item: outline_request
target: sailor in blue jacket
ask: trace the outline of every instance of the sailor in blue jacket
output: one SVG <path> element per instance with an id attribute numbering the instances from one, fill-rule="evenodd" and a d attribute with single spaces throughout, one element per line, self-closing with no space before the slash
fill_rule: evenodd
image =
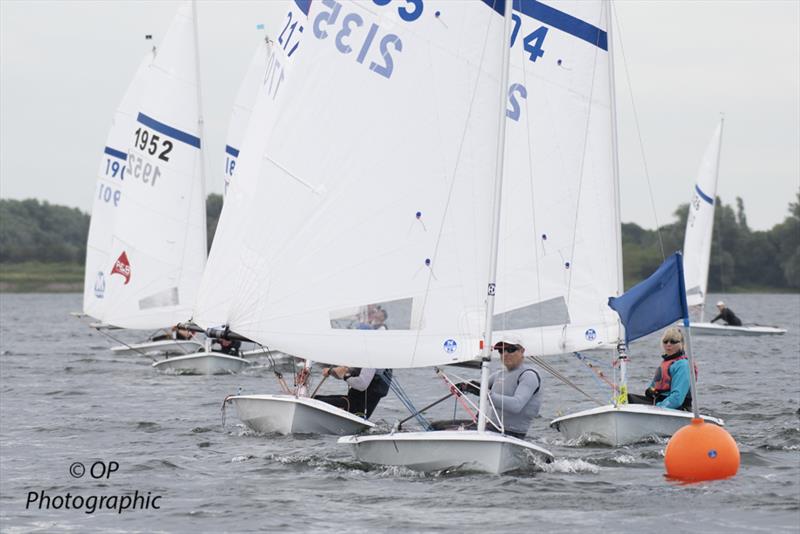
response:
<path id="1" fill-rule="evenodd" d="M 629 395 L 628 399 L 630 403 L 652 404 L 666 408 L 686 410 L 691 410 L 691 403 L 689 361 L 683 350 L 683 335 L 679 328 L 671 327 L 666 330 L 662 337 L 662 345 L 664 352 L 661 363 L 647 389 L 644 398 L 637 395 Z"/>

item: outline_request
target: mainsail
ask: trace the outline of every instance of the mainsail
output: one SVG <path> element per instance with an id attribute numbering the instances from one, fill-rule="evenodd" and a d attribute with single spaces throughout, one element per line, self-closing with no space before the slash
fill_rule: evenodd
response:
<path id="1" fill-rule="evenodd" d="M 229 325 L 232 330 L 249 338 L 310 359 L 367 367 L 407 367 L 470 360 L 479 352 L 487 275 L 491 191 L 499 113 L 497 99 L 500 59 L 486 50 L 502 36 L 502 19 L 483 3 L 428 2 L 410 6 L 324 2 L 293 2 L 289 8 L 305 31 L 293 58 L 276 46 L 291 63 L 291 75 L 274 87 L 278 100 L 256 121 L 260 105 L 273 96 L 266 89 L 261 92 L 220 221 L 221 238 L 215 239 L 194 317 L 203 326 Z M 366 329 L 378 308 L 387 314 L 386 330 Z M 285 50 L 295 49 L 289 40 Z"/>
<path id="2" fill-rule="evenodd" d="M 122 200 L 122 191 L 124 182 L 130 133 L 134 131 L 138 107 L 144 87 L 145 74 L 154 56 L 155 51 L 147 53 L 141 62 L 113 118 L 100 163 L 96 190 L 92 208 L 90 226 L 88 235 L 83 298 L 83 313 L 96 318 L 104 317 L 104 309 L 109 301 L 106 297 L 106 288 L 107 278 L 110 272 L 109 266 L 117 259 L 109 257 L 115 220 Z"/>
<path id="3" fill-rule="evenodd" d="M 524 337 L 528 354 L 546 355 L 613 346 L 619 338 L 618 317 L 606 304 L 608 297 L 621 294 L 620 226 L 617 214 L 618 196 L 615 173 L 614 125 L 606 19 L 609 4 L 598 1 L 514 3 L 508 111 L 509 124 L 498 270 L 498 283 L 494 330 L 513 330 Z"/>
<path id="4" fill-rule="evenodd" d="M 195 20 L 191 3 L 182 4 L 163 41 L 155 58 L 144 74 L 144 90 L 136 111 L 136 121 L 128 132 L 126 166 L 121 196 L 113 226 L 108 262 L 104 267 L 106 304 L 97 318 L 109 324 L 126 328 L 155 328 L 176 323 L 189 317 L 204 266 L 206 253 L 204 187 L 202 171 Z"/>
<path id="5" fill-rule="evenodd" d="M 685 237 L 683 248 L 684 256 L 684 272 L 687 295 L 687 302 L 690 307 L 703 307 L 705 301 L 711 250 L 715 202 L 721 147 L 723 119 L 715 130 L 703 157 L 689 207 Z"/>

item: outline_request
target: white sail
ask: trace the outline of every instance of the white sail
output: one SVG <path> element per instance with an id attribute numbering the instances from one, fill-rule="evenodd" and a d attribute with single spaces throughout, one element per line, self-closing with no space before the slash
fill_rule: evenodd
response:
<path id="1" fill-rule="evenodd" d="M 271 54 L 272 42 L 266 37 L 259 42 L 254 53 L 245 76 L 242 81 L 236 96 L 234 107 L 231 116 L 228 129 L 225 150 L 224 193 L 226 194 L 230 182 L 234 174 L 243 137 L 258 94 L 259 89 L 262 85 Z"/>
<path id="2" fill-rule="evenodd" d="M 231 184 L 203 282 L 194 318 L 202 326 L 226 325 L 248 338 L 315 360 L 367 367 L 411 367 L 470 360 L 479 352 L 488 267 L 491 191 L 499 111 L 497 97 L 501 61 L 495 51 L 502 35 L 502 20 L 485 3 L 428 2 L 408 5 L 328 2 L 312 2 L 307 17 L 302 16 L 303 39 L 291 63 L 291 73 L 278 88 L 277 105 L 263 109 L 271 91 L 262 90 L 243 145 L 235 179 Z M 385 331 L 364 329 L 379 309 L 388 314 Z M 300 13 L 307 2 L 291 3 L 289 9 Z M 284 48 L 279 46 L 278 63 L 285 60 Z"/>
<path id="3" fill-rule="evenodd" d="M 710 260 L 714 214 L 722 136 L 723 120 L 718 124 L 703 157 L 689 207 L 683 251 L 684 257 L 684 272 L 687 296 L 687 304 L 691 307 L 702 307 L 705 301 Z"/>
<path id="4" fill-rule="evenodd" d="M 105 268 L 105 306 L 98 318 L 109 324 L 126 328 L 158 328 L 189 318 L 206 257 L 205 212 L 198 100 L 195 25 L 191 4 L 182 4 L 145 76 L 145 87 L 127 143 L 127 163 L 121 199 L 113 227 L 109 261 Z"/>
<path id="5" fill-rule="evenodd" d="M 130 134 L 135 128 L 136 117 L 144 86 L 145 73 L 153 59 L 155 52 L 148 52 L 141 62 L 113 118 L 100 163 L 87 243 L 83 303 L 83 313 L 96 318 L 101 317 L 108 301 L 106 297 L 106 283 L 110 268 L 116 258 L 111 258 L 109 253 L 115 221 L 122 196 Z"/>
<path id="6" fill-rule="evenodd" d="M 598 1 L 523 2 L 515 7 L 507 115 L 509 124 L 494 329 L 513 330 L 525 338 L 527 353 L 542 355 L 613 346 L 619 338 L 618 315 L 606 305 L 609 296 L 621 294 L 620 280 L 619 225 L 616 217 L 617 195 L 614 170 L 613 124 L 606 13 L 609 4 Z"/>

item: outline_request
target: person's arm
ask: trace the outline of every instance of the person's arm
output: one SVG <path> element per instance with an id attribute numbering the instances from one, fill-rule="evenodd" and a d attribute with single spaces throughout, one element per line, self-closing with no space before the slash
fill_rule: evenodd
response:
<path id="1" fill-rule="evenodd" d="M 520 375 L 519 382 L 513 396 L 506 396 L 499 393 L 490 392 L 490 397 L 496 409 L 500 409 L 501 405 L 504 412 L 519 414 L 530 400 L 539 385 L 539 380 L 534 372 L 530 372 L 525 372 Z"/>
<path id="2" fill-rule="evenodd" d="M 713 323 L 722 318 L 722 313 L 720 313 L 712 319 L 711 320 L 710 322 Z"/>
<path id="3" fill-rule="evenodd" d="M 655 405 L 666 408 L 678 409 L 682 406 L 690 389 L 689 365 L 687 360 L 680 360 L 670 366 L 669 370 L 671 378 L 670 385 L 670 390 L 668 396 L 664 399 Z"/>
<path id="4" fill-rule="evenodd" d="M 376 369 L 372 368 L 362 368 L 360 373 L 358 376 L 350 377 L 346 379 L 348 386 L 359 391 L 365 391 L 368 387 L 375 375 Z"/>

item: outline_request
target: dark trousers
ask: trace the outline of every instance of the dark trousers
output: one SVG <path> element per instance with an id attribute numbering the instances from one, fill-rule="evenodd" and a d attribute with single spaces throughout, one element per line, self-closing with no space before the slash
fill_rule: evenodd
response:
<path id="1" fill-rule="evenodd" d="M 356 415 L 366 418 L 370 417 L 374 411 L 382 397 L 369 392 L 361 391 L 350 388 L 346 396 L 336 395 L 318 395 L 313 398 L 332 405 Z"/>
<path id="2" fill-rule="evenodd" d="M 450 420 L 433 421 L 430 426 L 432 430 L 451 430 L 460 428 L 464 428 L 466 430 L 477 430 L 477 424 L 470 419 L 454 419 Z M 506 429 L 505 434 L 519 439 L 523 439 L 527 436 L 525 433 L 515 432 L 507 430 Z M 500 431 L 487 421 L 486 430 L 498 433 L 500 433 Z"/>

